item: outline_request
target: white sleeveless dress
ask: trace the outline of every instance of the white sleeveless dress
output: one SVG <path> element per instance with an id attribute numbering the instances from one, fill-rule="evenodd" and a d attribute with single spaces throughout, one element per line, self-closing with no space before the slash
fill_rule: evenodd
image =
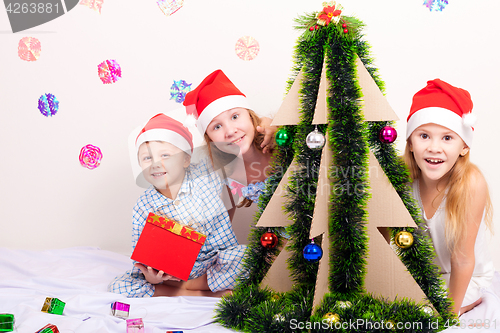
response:
<path id="1" fill-rule="evenodd" d="M 484 222 L 484 215 L 479 228 L 475 244 L 474 252 L 475 256 L 475 265 L 471 280 L 467 289 L 462 305 L 465 306 L 471 304 L 480 298 L 484 289 L 491 285 L 495 271 L 495 267 L 490 255 L 486 235 L 489 233 Z M 420 196 L 419 181 L 412 182 L 413 196 L 418 203 L 421 209 L 423 218 L 427 225 L 433 244 L 436 254 L 435 263 L 439 266 L 442 277 L 445 281 L 448 289 L 451 270 L 451 254 L 447 246 L 445 236 L 445 206 L 446 198 L 444 198 L 434 215 L 430 219 L 426 216 Z"/>

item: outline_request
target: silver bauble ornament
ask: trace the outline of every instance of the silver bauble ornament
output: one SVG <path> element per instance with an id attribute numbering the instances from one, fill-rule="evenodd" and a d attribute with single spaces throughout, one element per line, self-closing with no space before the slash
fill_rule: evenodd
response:
<path id="1" fill-rule="evenodd" d="M 317 127 L 316 126 L 315 130 L 309 133 L 306 138 L 306 142 L 307 146 L 311 149 L 322 149 L 325 144 L 325 137 L 322 133 L 318 131 Z"/>

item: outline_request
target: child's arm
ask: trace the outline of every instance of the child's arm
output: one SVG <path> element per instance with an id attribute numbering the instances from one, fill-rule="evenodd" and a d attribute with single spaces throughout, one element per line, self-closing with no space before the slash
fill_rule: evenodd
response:
<path id="1" fill-rule="evenodd" d="M 471 176 L 471 180 L 470 184 L 474 187 L 471 199 L 471 210 L 469 213 L 469 219 L 464 223 L 467 223 L 467 234 L 465 238 L 458 241 L 456 245 L 455 250 L 451 257 L 451 269 L 449 289 L 450 289 L 450 296 L 454 301 L 454 310 L 456 314 L 471 310 L 468 307 L 460 308 L 464 298 L 474 270 L 475 262 L 474 248 L 477 235 L 482 220 L 487 198 L 487 185 L 483 175 L 474 172 Z"/>
<path id="2" fill-rule="evenodd" d="M 261 145 L 263 149 L 263 153 L 269 152 L 274 146 L 274 141 L 272 140 L 277 130 L 277 126 L 271 126 L 272 121 L 273 120 L 267 117 L 262 117 L 260 126 L 257 126 L 256 130 L 259 132 L 265 134 L 264 139 Z"/>
<path id="3" fill-rule="evenodd" d="M 146 266 L 140 263 L 135 263 L 134 266 L 138 268 L 143 274 L 145 278 L 149 283 L 154 284 L 159 284 L 169 280 L 176 281 L 180 281 L 180 280 L 170 275 L 166 274 L 162 271 L 158 271 L 149 266 Z"/>

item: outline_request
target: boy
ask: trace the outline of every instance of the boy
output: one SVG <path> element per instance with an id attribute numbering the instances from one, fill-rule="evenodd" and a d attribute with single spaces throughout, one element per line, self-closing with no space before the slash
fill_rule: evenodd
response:
<path id="1" fill-rule="evenodd" d="M 237 277 L 241 272 L 241 264 L 246 246 L 238 244 L 230 223 L 229 217 L 220 196 L 222 184 L 215 174 L 202 175 L 196 174 L 190 169 L 190 159 L 193 149 L 192 135 L 181 123 L 163 114 L 152 117 L 141 131 L 136 141 L 137 156 L 145 178 L 151 185 L 138 200 L 133 210 L 133 247 L 134 249 L 143 228 L 147 217 L 150 212 L 173 219 L 206 235 L 207 239 L 202 247 L 192 270 L 188 281 L 184 282 L 136 262 L 133 269 L 114 279 L 108 287 L 108 291 L 124 294 L 128 297 L 194 295 L 195 296 L 221 296 L 233 288 Z"/>

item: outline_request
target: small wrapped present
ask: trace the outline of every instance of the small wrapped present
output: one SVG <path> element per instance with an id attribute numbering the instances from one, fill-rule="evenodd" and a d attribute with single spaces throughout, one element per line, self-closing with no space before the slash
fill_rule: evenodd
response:
<path id="1" fill-rule="evenodd" d="M 12 332 L 14 329 L 14 315 L 12 314 L 0 314 L 0 332 Z"/>
<path id="2" fill-rule="evenodd" d="M 56 298 L 47 297 L 41 310 L 43 312 L 54 314 L 62 315 L 65 305 L 65 303 L 60 300 Z"/>
<path id="3" fill-rule="evenodd" d="M 59 331 L 57 327 L 55 325 L 51 324 L 48 324 L 42 328 L 35 333 L 59 333 Z"/>
<path id="4" fill-rule="evenodd" d="M 143 322 L 141 318 L 136 318 L 138 319 L 128 319 L 126 320 L 127 324 L 127 333 L 144 333 L 144 326 Z"/>
<path id="5" fill-rule="evenodd" d="M 112 315 L 117 317 L 126 318 L 129 316 L 130 305 L 128 304 L 123 303 L 119 302 L 114 302 L 111 306 L 111 311 Z"/>
<path id="6" fill-rule="evenodd" d="M 200 250 L 206 239 L 206 236 L 189 227 L 183 225 L 175 221 L 156 215 L 153 213 L 149 213 L 147 220 L 135 248 L 131 258 L 143 264 L 164 272 L 182 280 L 187 281 Z"/>

